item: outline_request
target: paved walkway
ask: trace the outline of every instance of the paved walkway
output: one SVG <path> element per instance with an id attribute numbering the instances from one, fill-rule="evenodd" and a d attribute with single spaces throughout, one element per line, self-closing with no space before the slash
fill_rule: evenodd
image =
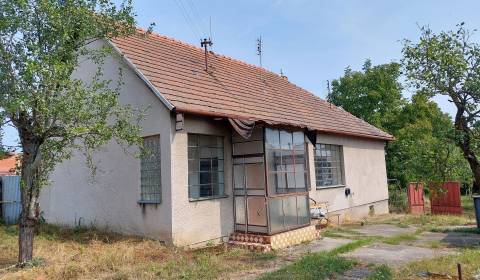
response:
<path id="1" fill-rule="evenodd" d="M 379 241 L 344 254 L 342 256 L 355 259 L 363 265 L 354 268 L 337 277 L 337 279 L 353 280 L 358 279 L 365 279 L 372 273 L 372 269 L 367 266 L 369 264 L 385 264 L 392 267 L 397 267 L 405 264 L 409 262 L 426 258 L 431 258 L 446 254 L 455 253 L 454 248 L 463 247 L 471 247 L 480 246 L 480 234 L 457 232 L 436 233 L 432 232 L 424 232 L 418 236 L 416 240 L 405 241 L 398 245 L 391 245 L 383 243 Z M 278 257 L 267 264 L 264 268 L 232 275 L 231 279 L 254 279 L 264 273 L 274 271 L 300 258 L 305 254 L 323 251 L 328 251 L 351 242 L 358 238 L 371 236 L 390 237 L 414 233 L 418 229 L 414 227 L 400 227 L 395 225 L 385 224 L 373 224 L 338 232 L 342 237 L 337 238 L 325 237 L 306 244 L 302 244 L 285 249 L 278 252 Z M 436 242 L 439 248 L 432 248 Z"/>

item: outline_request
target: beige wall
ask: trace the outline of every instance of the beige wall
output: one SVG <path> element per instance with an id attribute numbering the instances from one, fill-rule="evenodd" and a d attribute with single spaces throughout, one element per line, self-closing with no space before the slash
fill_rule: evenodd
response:
<path id="1" fill-rule="evenodd" d="M 93 182 L 91 178 L 91 172 L 86 166 L 84 157 L 78 152 L 70 159 L 59 165 L 51 176 L 52 185 L 41 191 L 40 208 L 48 222 L 72 226 L 80 220 L 82 225 L 92 225 L 129 234 L 143 235 L 171 243 L 171 195 L 170 191 L 171 171 L 170 143 L 171 137 L 171 122 L 170 112 L 136 75 L 133 71 L 124 66 L 118 59 L 110 58 L 105 61 L 104 70 L 104 78 L 113 80 L 113 87 L 118 77 L 118 67 L 123 66 L 124 83 L 119 99 L 122 104 L 130 104 L 136 108 L 149 108 L 146 118 L 142 124 L 143 129 L 141 133 L 145 136 L 160 134 L 161 144 L 161 165 L 162 203 L 154 205 L 141 205 L 137 203 L 140 197 L 140 166 L 139 159 L 134 156 L 135 148 L 129 149 L 129 154 L 125 154 L 123 148 L 113 141 L 93 155 L 98 170 Z M 84 61 L 76 76 L 85 80 L 89 79 L 96 69 L 96 65 Z"/>
<path id="2" fill-rule="evenodd" d="M 233 208 L 232 181 L 231 132 L 228 126 L 225 122 L 212 120 L 199 117 L 185 116 L 185 126 L 183 131 L 177 132 L 172 128 L 172 211 L 172 222 L 173 240 L 174 244 L 179 246 L 196 245 L 201 245 L 209 241 L 218 241 L 221 237 L 226 236 L 233 232 Z M 188 194 L 188 162 L 187 139 L 188 133 L 192 133 L 212 135 L 224 136 L 224 146 L 225 152 L 224 156 L 225 193 L 228 197 L 196 201 L 189 201 Z"/>
<path id="3" fill-rule="evenodd" d="M 309 161 L 311 185 L 310 197 L 318 201 L 329 202 L 329 212 L 338 212 L 342 214 L 341 219 L 358 219 L 369 214 L 369 206 L 373 205 L 375 209 L 375 214 L 379 214 L 388 213 L 388 192 L 385 159 L 384 142 L 351 137 L 339 136 L 323 134 L 317 134 L 317 143 L 328 144 L 334 144 L 343 146 L 345 186 L 317 189 L 314 175 L 315 171 L 313 153 L 313 145 L 309 142 Z M 351 192 L 350 196 L 345 196 L 345 188 L 350 188 Z"/>

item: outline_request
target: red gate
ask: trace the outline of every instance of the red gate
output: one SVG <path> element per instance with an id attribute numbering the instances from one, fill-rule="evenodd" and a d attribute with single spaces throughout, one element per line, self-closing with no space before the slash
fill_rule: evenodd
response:
<path id="1" fill-rule="evenodd" d="M 448 214 L 461 215 L 462 213 L 460 190 L 460 182 L 445 182 L 442 187 L 440 187 L 444 190 L 439 191 L 435 191 L 431 188 L 430 196 L 431 206 L 431 214 Z"/>
<path id="2" fill-rule="evenodd" d="M 410 183 L 407 188 L 407 192 L 409 207 L 410 213 L 415 214 L 423 214 L 424 212 L 424 188 L 422 183 Z"/>

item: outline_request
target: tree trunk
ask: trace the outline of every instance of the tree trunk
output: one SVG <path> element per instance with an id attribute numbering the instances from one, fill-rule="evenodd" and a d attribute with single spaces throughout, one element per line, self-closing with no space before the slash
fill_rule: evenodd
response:
<path id="1" fill-rule="evenodd" d="M 472 172 L 473 176 L 473 183 L 472 194 L 480 193 L 480 163 L 473 150 L 470 144 L 471 142 L 471 131 L 468 125 L 467 119 L 463 116 L 464 108 L 460 108 L 457 106 L 458 111 L 457 112 L 455 120 L 455 127 L 460 136 L 457 141 L 458 145 L 462 151 L 464 157 L 468 162 Z"/>
<path id="2" fill-rule="evenodd" d="M 23 141 L 23 153 L 21 165 L 21 196 L 22 210 L 19 223 L 19 253 L 18 260 L 21 265 L 32 260 L 33 256 L 33 244 L 35 229 L 37 224 L 39 213 L 39 208 L 38 201 L 40 190 L 40 172 L 41 155 L 39 149 L 40 145 L 26 141 Z"/>
<path id="3" fill-rule="evenodd" d="M 473 152 L 468 151 L 471 149 L 465 149 L 464 152 L 465 157 L 468 162 L 473 174 L 474 179 L 473 183 L 472 194 L 479 194 L 480 192 L 480 164 Z"/>
<path id="4" fill-rule="evenodd" d="M 21 265 L 27 262 L 32 260 L 33 256 L 33 243 L 36 221 L 22 215 L 19 225 L 19 255 L 18 260 Z"/>

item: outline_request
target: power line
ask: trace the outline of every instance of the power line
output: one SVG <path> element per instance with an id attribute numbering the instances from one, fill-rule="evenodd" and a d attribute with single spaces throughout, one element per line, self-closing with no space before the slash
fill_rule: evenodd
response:
<path id="1" fill-rule="evenodd" d="M 176 5 L 178 6 L 183 17 L 187 25 L 190 29 L 196 38 L 201 39 L 202 37 L 198 29 L 198 25 L 197 27 L 194 22 L 191 18 L 182 1 L 180 0 L 175 0 Z"/>

